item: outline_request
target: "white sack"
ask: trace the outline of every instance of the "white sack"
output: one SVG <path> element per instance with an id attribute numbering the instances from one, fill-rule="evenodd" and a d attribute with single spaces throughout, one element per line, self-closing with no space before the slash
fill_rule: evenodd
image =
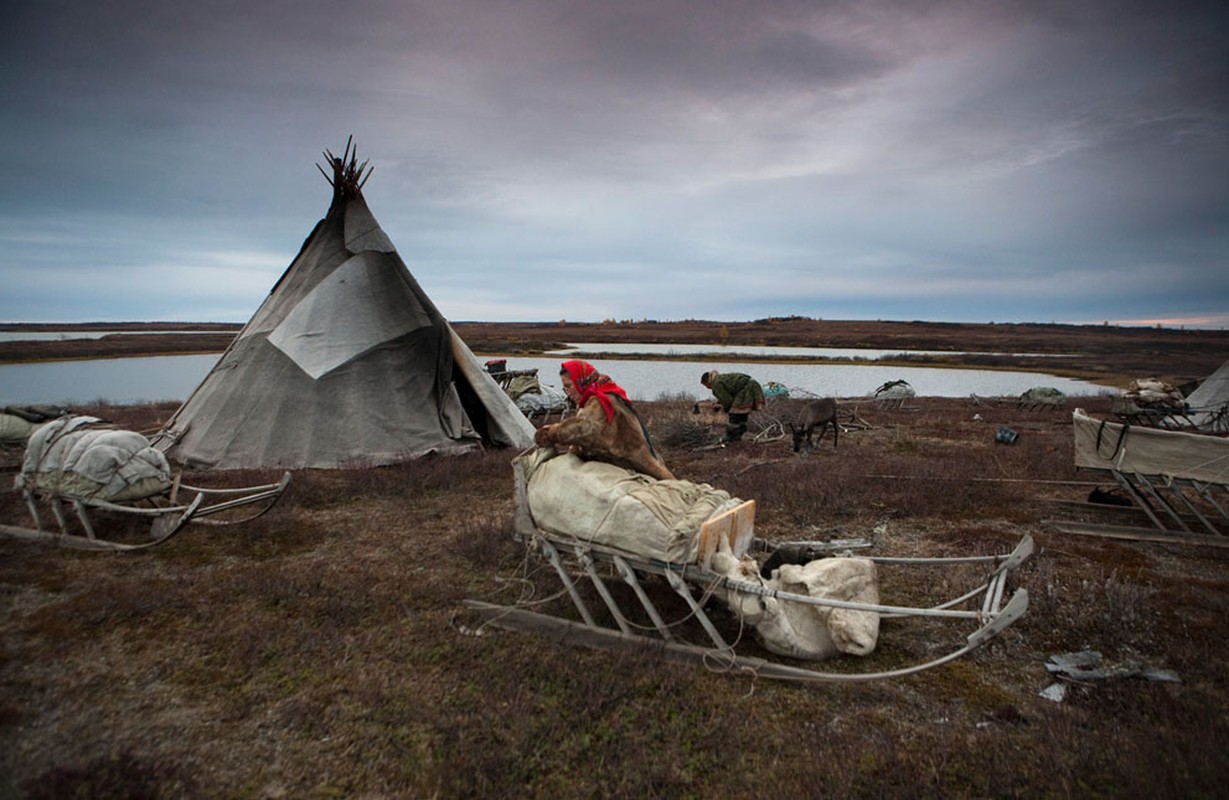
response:
<path id="1" fill-rule="evenodd" d="M 770 652 L 803 660 L 824 660 L 840 654 L 867 655 L 876 648 L 879 625 L 879 612 L 825 607 L 802 602 L 725 590 L 727 604 L 754 630 L 758 640 Z M 714 556 L 713 569 L 735 580 L 758 585 L 767 589 L 813 597 L 874 605 L 879 603 L 877 568 L 872 560 L 861 558 L 828 558 L 812 561 L 805 565 L 784 565 L 774 572 L 774 577 L 766 581 L 761 578 L 756 563 L 750 557 L 736 558 L 726 550 Z"/>

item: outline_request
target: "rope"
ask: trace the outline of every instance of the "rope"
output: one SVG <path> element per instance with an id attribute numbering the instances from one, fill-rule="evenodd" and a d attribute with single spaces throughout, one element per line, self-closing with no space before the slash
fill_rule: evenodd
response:
<path id="1" fill-rule="evenodd" d="M 1101 444 L 1103 433 L 1108 422 L 1107 420 L 1102 420 L 1099 426 L 1095 444 L 1095 450 L 1098 456 L 1111 460 L 1119 453 L 1131 423 L 1123 423 L 1120 428 L 1120 432 L 1113 451 L 1108 457 L 1103 456 L 1101 452 Z"/>

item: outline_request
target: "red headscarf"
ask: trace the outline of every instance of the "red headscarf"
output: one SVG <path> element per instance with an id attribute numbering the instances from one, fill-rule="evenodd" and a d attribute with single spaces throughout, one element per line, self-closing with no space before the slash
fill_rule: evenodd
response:
<path id="1" fill-rule="evenodd" d="M 590 363 L 580 360 L 570 360 L 561 363 L 561 374 L 567 374 L 579 393 L 578 407 L 583 407 L 590 397 L 596 397 L 605 412 L 608 421 L 614 420 L 614 409 L 608 395 L 615 395 L 628 402 L 625 391 L 606 375 L 599 373 Z"/>

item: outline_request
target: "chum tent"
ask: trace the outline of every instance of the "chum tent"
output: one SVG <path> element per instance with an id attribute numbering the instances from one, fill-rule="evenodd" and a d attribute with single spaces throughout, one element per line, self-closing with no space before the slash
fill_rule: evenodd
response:
<path id="1" fill-rule="evenodd" d="M 1186 403 L 1190 410 L 1187 416 L 1200 431 L 1223 433 L 1229 430 L 1229 361 L 1226 361 L 1210 376 L 1203 381 L 1186 399 Z"/>
<path id="2" fill-rule="evenodd" d="M 319 221 L 284 274 L 208 375 L 153 440 L 171 460 L 185 465 L 219 469 L 364 467 L 396 463 L 432 453 L 462 453 L 487 444 L 523 448 L 533 443 L 534 427 L 494 381 L 421 288 L 366 205 L 360 189 L 370 175 L 366 161 L 359 165 L 348 141 L 343 159 L 324 151 L 332 170 L 333 199 L 324 220 Z"/>

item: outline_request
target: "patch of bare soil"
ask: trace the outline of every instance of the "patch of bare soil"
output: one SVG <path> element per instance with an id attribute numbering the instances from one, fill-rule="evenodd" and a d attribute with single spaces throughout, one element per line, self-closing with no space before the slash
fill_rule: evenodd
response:
<path id="1" fill-rule="evenodd" d="M 1228 732 L 1229 648 L 1220 632 L 1229 596 L 1229 549 L 1135 543 L 1059 534 L 1042 524 L 1100 483 L 1072 468 L 1070 410 L 1021 412 L 1013 404 L 919 397 L 900 409 L 850 403 L 839 447 L 828 436 L 798 455 L 774 426 L 796 410 L 782 400 L 752 418 L 754 438 L 720 448 L 721 418 L 693 414 L 689 402 L 639 404 L 671 468 L 683 479 L 706 482 L 758 502 L 757 534 L 770 539 L 867 538 L 879 554 L 949 555 L 1006 552 L 1026 533 L 1040 546 L 1015 579 L 1030 595 L 1029 615 L 985 648 L 923 674 L 870 684 L 803 685 L 662 662 L 647 653 L 599 653 L 477 624 L 461 607 L 465 597 L 567 612 L 556 578 L 513 537 L 511 452 L 494 451 L 375 469 L 299 472 L 276 510 L 244 526 L 195 529 L 140 555 L 86 553 L 0 539 L 0 797 L 120 797 L 829 796 L 858 797 L 1217 796 L 1229 775 L 1218 745 Z M 922 630 L 886 619 L 874 654 L 836 659 L 834 670 L 884 669 L 932 656 L 960 642 L 960 630 Z M 1039 695 L 1056 680 L 1044 666 L 1055 653 L 1097 650 L 1112 664 L 1144 664 L 1176 672 L 1178 684 L 1126 677 L 1069 685 L 1061 703 Z M 918 576 L 884 570 L 884 597 L 918 598 L 965 577 L 941 571 Z M 114 407 L 94 411 L 138 430 L 153 428 L 168 409 Z M 0 493 L 0 522 L 29 524 L 18 497 Z M 994 434 L 1004 424 L 1021 434 L 1015 445 L 996 444 Z M 194 481 L 235 480 L 206 473 Z"/>

